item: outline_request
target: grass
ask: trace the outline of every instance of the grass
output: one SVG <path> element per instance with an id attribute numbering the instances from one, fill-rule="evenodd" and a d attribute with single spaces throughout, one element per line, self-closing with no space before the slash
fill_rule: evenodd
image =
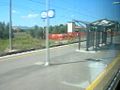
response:
<path id="1" fill-rule="evenodd" d="M 30 36 L 31 35 L 25 32 L 18 32 L 14 34 L 14 38 L 12 40 L 12 44 L 13 50 L 18 51 L 25 50 L 36 49 L 45 47 L 45 39 L 37 39 Z M 50 47 L 51 46 L 60 45 L 70 43 L 75 41 L 75 39 L 71 39 L 67 40 L 49 40 Z M 0 40 L 0 54 L 2 54 L 6 52 L 8 52 L 9 48 L 9 41 L 7 40 Z"/>
<path id="2" fill-rule="evenodd" d="M 33 38 L 28 34 L 26 33 L 17 33 L 16 32 L 15 37 L 13 40 L 13 48 L 18 50 L 22 50 L 36 48 L 42 48 L 44 46 L 45 42 L 45 40 Z"/>
<path id="3" fill-rule="evenodd" d="M 9 44 L 8 45 L 9 41 L 7 40 L 0 40 L 0 53 L 4 53 L 8 48 Z"/>
<path id="4" fill-rule="evenodd" d="M 12 40 L 12 45 L 13 49 L 18 51 L 23 50 L 27 50 L 35 48 L 43 48 L 45 45 L 45 40 L 33 38 L 28 34 L 24 32 L 21 33 L 20 31 L 19 33 L 15 33 L 15 36 Z M 6 52 L 8 52 L 9 48 L 9 43 L 8 39 L 6 40 L 0 40 L 0 54 L 2 54 Z"/>

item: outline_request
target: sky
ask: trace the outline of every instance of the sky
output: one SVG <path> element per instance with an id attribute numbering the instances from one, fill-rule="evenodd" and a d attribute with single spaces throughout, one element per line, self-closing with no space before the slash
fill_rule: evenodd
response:
<path id="1" fill-rule="evenodd" d="M 50 9 L 54 9 L 55 11 L 55 17 L 50 19 L 50 25 L 66 24 L 68 22 L 73 20 L 73 19 L 86 21 L 91 22 L 101 19 L 106 18 L 106 19 L 115 20 L 120 22 L 120 5 L 113 5 L 112 3 L 115 1 L 120 1 L 120 0 L 49 0 L 50 4 Z M 13 26 L 35 26 L 33 25 L 45 26 L 46 24 L 44 19 L 41 19 L 41 12 L 44 11 L 45 11 L 46 6 L 45 1 L 47 0 L 12 0 L 12 22 Z M 9 22 L 9 0 L 0 0 L 0 12 L 1 10 L 0 17 L 0 21 L 3 22 Z"/>

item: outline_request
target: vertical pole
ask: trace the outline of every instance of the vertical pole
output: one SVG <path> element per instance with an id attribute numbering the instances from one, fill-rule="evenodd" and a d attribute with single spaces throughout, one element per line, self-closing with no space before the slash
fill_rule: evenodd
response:
<path id="1" fill-rule="evenodd" d="M 98 38 L 98 47 L 100 47 L 100 26 L 98 30 L 98 36 L 97 34 Z"/>
<path id="2" fill-rule="evenodd" d="M 46 23 L 46 57 L 45 66 L 48 66 L 49 64 L 50 59 L 49 46 L 49 19 L 48 15 L 49 5 L 49 0 L 46 0 L 46 10 L 47 14 Z"/>
<path id="3" fill-rule="evenodd" d="M 95 49 L 97 52 L 98 42 L 98 27 L 96 31 L 95 30 L 96 36 L 95 35 L 96 40 L 95 45 Z"/>
<path id="4" fill-rule="evenodd" d="M 93 37 L 92 35 L 93 42 L 92 40 L 93 46 L 93 51 L 94 49 L 94 31 L 96 30 L 93 30 L 92 33 Z"/>
<path id="5" fill-rule="evenodd" d="M 78 49 L 79 50 L 80 50 L 81 42 L 81 38 L 80 31 L 78 31 L 79 42 Z"/>
<path id="6" fill-rule="evenodd" d="M 88 47 L 89 49 L 89 42 L 90 44 L 89 39 L 90 37 L 89 36 L 90 32 L 89 34 L 89 25 L 85 25 L 87 26 L 87 36 L 86 47 L 86 51 L 89 51 Z"/>
<path id="7" fill-rule="evenodd" d="M 107 45 L 107 28 L 105 26 L 105 45 Z"/>
<path id="8" fill-rule="evenodd" d="M 113 42 L 113 27 L 111 30 L 111 40 L 110 44 L 114 43 Z"/>
<path id="9" fill-rule="evenodd" d="M 9 0 L 9 48 L 11 52 L 12 49 L 12 0 Z"/>

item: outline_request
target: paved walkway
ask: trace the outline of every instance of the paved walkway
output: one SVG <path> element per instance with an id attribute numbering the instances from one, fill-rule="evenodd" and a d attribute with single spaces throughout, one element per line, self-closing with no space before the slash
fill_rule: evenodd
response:
<path id="1" fill-rule="evenodd" d="M 13 56 L 2 58 L 0 60 L 0 90 L 85 90 L 85 89 L 88 85 L 92 83 L 92 81 L 96 79 L 96 78 L 104 69 L 108 64 L 112 62 L 113 58 L 118 54 L 120 50 L 120 46 L 118 42 L 117 44 L 114 44 L 108 48 L 109 47 L 105 47 L 101 50 L 97 52 L 82 52 L 76 51 L 77 47 L 77 44 L 73 44 L 60 47 L 53 48 L 50 50 L 51 54 L 51 60 L 50 58 L 51 65 L 47 67 L 46 68 L 43 64 L 45 59 L 45 50 L 35 52 L 26 54 Z"/>

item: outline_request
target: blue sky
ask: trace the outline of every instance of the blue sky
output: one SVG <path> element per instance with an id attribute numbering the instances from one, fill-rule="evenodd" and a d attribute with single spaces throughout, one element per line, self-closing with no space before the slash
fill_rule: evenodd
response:
<path id="1" fill-rule="evenodd" d="M 88 21 L 94 21 L 99 19 L 108 18 L 108 19 L 120 21 L 120 5 L 113 5 L 112 2 L 116 1 L 120 1 L 120 0 L 50 0 L 50 9 L 55 9 L 56 13 L 56 16 L 50 20 L 50 23 L 51 25 L 62 24 L 60 23 L 64 24 L 73 19 Z M 45 10 L 45 0 L 11 0 L 13 1 L 12 14 L 13 25 L 22 26 L 33 26 L 35 25 L 44 26 L 45 24 L 44 20 L 40 18 L 40 13 Z M 9 7 L 9 0 L 1 0 L 0 3 L 0 12 L 1 10 L 0 17 L 0 21 L 3 21 L 8 22 L 9 20 L 9 15 L 8 11 Z"/>

